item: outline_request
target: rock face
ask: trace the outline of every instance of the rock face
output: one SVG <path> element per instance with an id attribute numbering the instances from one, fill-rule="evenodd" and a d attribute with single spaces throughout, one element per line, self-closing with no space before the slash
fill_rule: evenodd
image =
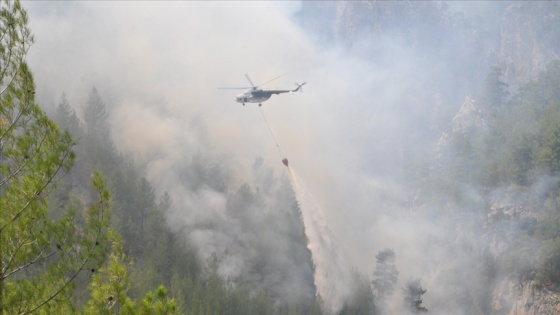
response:
<path id="1" fill-rule="evenodd" d="M 513 315 L 556 315 L 560 314 L 560 292 L 556 291 L 552 291 L 542 287 L 536 287 L 533 281 L 521 284 L 510 279 L 506 279 L 499 284 L 495 291 L 493 303 L 493 310 L 496 314 Z"/>
<path id="2" fill-rule="evenodd" d="M 476 105 L 474 100 L 469 96 L 467 96 L 463 104 L 455 116 L 452 121 L 452 131 L 454 134 L 459 133 L 465 133 L 471 128 L 484 128 L 488 126 L 489 119 L 487 113 L 482 109 Z"/>
<path id="3" fill-rule="evenodd" d="M 501 19 L 500 42 L 500 48 L 498 52 L 498 59 L 500 64 L 504 69 L 505 80 L 509 82 L 513 85 L 527 81 L 527 79 L 536 77 L 537 74 L 545 68 L 547 63 L 560 57 L 558 43 L 550 40 L 551 31 L 556 28 L 557 21 L 560 17 L 556 8 L 547 4 L 536 5 L 526 2 L 516 2 L 506 7 Z M 537 15 L 542 18 L 537 19 L 531 18 Z"/>
<path id="4" fill-rule="evenodd" d="M 480 108 L 470 96 L 466 96 L 465 100 L 457 113 L 453 118 L 450 128 L 441 135 L 437 143 L 436 150 L 436 157 L 439 159 L 445 151 L 449 150 L 449 146 L 453 143 L 454 139 L 459 136 L 465 136 L 472 132 L 479 132 L 485 129 L 489 123 L 489 114 L 484 109 Z"/>

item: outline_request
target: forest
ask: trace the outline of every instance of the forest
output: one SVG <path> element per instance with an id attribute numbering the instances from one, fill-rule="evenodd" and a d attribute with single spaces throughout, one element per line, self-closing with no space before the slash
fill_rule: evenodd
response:
<path id="1" fill-rule="evenodd" d="M 385 232 L 371 236 L 363 225 L 363 238 L 375 238 L 374 246 L 357 246 L 370 258 L 364 263 L 344 259 L 345 241 L 318 254 L 324 244 L 315 244 L 306 217 L 310 212 L 311 190 L 271 166 L 267 157 L 255 156 L 243 173 L 233 152 L 187 144 L 167 175 L 152 176 L 156 167 L 148 159 L 163 161 L 164 151 L 140 158 L 116 140 L 124 127 L 115 123 L 115 96 L 106 97 L 98 87 L 89 85 L 83 104 L 76 104 L 63 92 L 51 107 L 35 98 L 39 88 L 27 59 L 36 39 L 23 1 L 1 1 L 0 13 L 0 314 L 418 314 L 509 314 L 521 304 L 527 314 L 548 314 L 544 299 L 560 295 L 560 59 L 554 58 L 560 51 L 560 5 L 553 3 L 520 4 L 496 3 L 479 15 L 451 14 L 453 5 L 440 2 L 398 3 L 343 2 L 315 2 L 303 4 L 296 15 L 298 23 L 317 41 L 317 46 L 340 45 L 348 56 L 367 59 L 368 71 L 378 70 L 391 77 L 386 84 L 403 81 L 396 95 L 382 100 L 392 105 L 339 116 L 340 121 L 385 111 L 387 121 L 400 121 L 367 128 L 365 134 L 381 133 L 392 134 L 387 142 L 373 136 L 358 142 L 366 164 L 356 161 L 358 171 L 381 179 L 380 186 L 365 186 L 365 193 L 376 197 L 359 221 L 378 220 L 376 228 Z M 506 62 L 483 51 L 496 51 L 494 39 L 506 37 L 509 21 L 519 18 L 532 26 L 534 42 L 543 43 L 539 51 L 552 51 L 544 64 L 533 69 L 510 58 Z M 416 69 L 388 74 L 393 65 L 386 50 L 363 43 L 383 41 L 388 37 L 419 55 L 413 60 L 424 65 L 440 59 L 439 67 L 418 75 Z M 205 143 L 212 143 L 211 126 L 196 114 L 182 130 Z M 341 274 L 319 279 L 325 258 L 338 266 Z M 414 229 L 413 241 L 404 245 L 396 234 L 405 234 Z M 327 205 L 343 212 L 358 205 L 342 203 Z M 461 68 L 448 60 L 448 56 L 461 56 Z M 338 231 L 334 225 L 318 231 L 325 234 Z M 530 288 L 533 300 L 523 300 L 525 288 Z M 383 224 L 398 231 L 392 234 L 379 227 Z M 487 19 L 497 13 L 503 20 Z M 549 12 L 544 22 L 536 17 Z M 435 37 L 442 45 L 429 45 Z"/>

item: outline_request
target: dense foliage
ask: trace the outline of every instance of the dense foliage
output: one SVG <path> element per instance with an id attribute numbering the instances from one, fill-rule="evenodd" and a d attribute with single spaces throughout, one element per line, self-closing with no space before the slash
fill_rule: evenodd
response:
<path id="1" fill-rule="evenodd" d="M 27 17 L 19 2 L 1 2 L 0 7 L 0 84 L 2 88 L 0 94 L 0 314 L 17 314 L 68 311 L 70 305 L 59 302 L 67 300 L 75 285 L 75 281 L 81 273 L 96 269 L 102 263 L 105 250 L 105 233 L 108 222 L 109 193 L 104 186 L 103 177 L 97 172 L 92 178 L 95 193 L 92 197 L 95 201 L 87 211 L 80 213 L 82 209 L 69 208 L 55 219 L 49 214 L 46 197 L 64 172 L 68 171 L 74 159 L 74 154 L 71 149 L 74 143 L 70 134 L 59 130 L 57 125 L 47 117 L 34 101 L 34 88 L 33 77 L 25 62 L 26 52 L 33 39 L 27 26 Z"/>
<path id="2" fill-rule="evenodd" d="M 519 222 L 519 228 L 522 232 L 519 238 L 524 238 L 511 250 L 516 250 L 520 246 L 534 249 L 526 254 L 538 256 L 535 268 L 537 272 L 537 279 L 542 283 L 550 282 L 560 283 L 559 235 L 560 209 L 558 199 L 560 188 L 558 177 L 560 169 L 560 95 L 558 88 L 560 81 L 560 61 L 553 61 L 547 67 L 546 71 L 542 72 L 537 79 L 523 86 L 497 114 L 495 122 L 491 128 L 484 144 L 485 148 L 483 152 L 491 153 L 481 157 L 487 166 L 481 170 L 481 181 L 492 187 L 508 185 L 517 185 L 521 191 L 526 190 L 530 193 L 529 206 L 533 208 L 534 215 Z M 534 244 L 538 241 L 542 241 L 542 245 L 537 255 Z M 542 192 L 532 188 L 543 184 Z"/>

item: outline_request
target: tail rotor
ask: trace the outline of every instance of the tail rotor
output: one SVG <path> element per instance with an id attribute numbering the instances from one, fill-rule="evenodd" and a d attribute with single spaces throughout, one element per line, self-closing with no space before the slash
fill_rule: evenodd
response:
<path id="1" fill-rule="evenodd" d="M 306 84 L 306 82 L 305 82 L 301 84 L 300 84 L 296 82 L 295 81 L 295 86 L 296 84 L 297 88 L 291 92 L 303 91 L 302 88 L 302 86 Z"/>

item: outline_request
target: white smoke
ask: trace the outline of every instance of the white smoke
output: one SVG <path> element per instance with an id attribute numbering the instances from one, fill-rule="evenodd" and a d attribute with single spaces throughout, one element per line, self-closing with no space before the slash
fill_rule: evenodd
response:
<path id="1" fill-rule="evenodd" d="M 414 63 L 414 54 L 387 38 L 380 39 L 380 45 L 387 48 L 383 66 L 348 54 L 338 47 L 319 46 L 293 19 L 299 4 L 266 2 L 91 2 L 68 3 L 28 2 L 31 26 L 36 38 L 28 59 L 37 81 L 37 98 L 43 105 L 56 104 L 63 92 L 79 113 L 91 88 L 95 86 L 109 108 L 115 146 L 134 157 L 138 164 L 144 166 L 147 177 L 159 192 L 167 191 L 172 195 L 177 212 L 169 218 L 172 225 L 186 227 L 204 259 L 211 253 L 247 246 L 255 235 L 239 234 L 240 244 L 230 237 L 237 231 L 245 232 L 248 221 L 227 221 L 225 195 L 206 186 L 194 191 L 185 185 L 181 176 L 197 152 L 213 164 L 232 171 L 232 186 L 244 181 L 251 182 L 250 165 L 258 155 L 278 172 L 284 172 L 277 150 L 256 107 L 244 106 L 233 101 L 236 92 L 220 91 L 216 87 L 246 85 L 243 74 L 248 73 L 256 85 L 283 73 L 287 75 L 266 86 L 272 88 L 293 88 L 294 81 L 308 81 L 302 94 L 276 95 L 263 104 L 263 110 L 279 144 L 306 186 L 301 186 L 324 205 L 301 197 L 306 210 L 316 208 L 325 214 L 315 219 L 315 238 L 324 253 L 314 259 L 320 271 L 317 278 L 320 292 L 328 296 L 333 309 L 339 307 L 347 292 L 343 280 L 352 266 L 370 276 L 375 266 L 375 252 L 393 246 L 398 255 L 411 245 L 410 231 L 400 230 L 401 224 L 379 226 L 379 218 L 406 208 L 398 202 L 404 196 L 394 177 L 400 167 L 405 127 L 413 119 L 395 105 L 413 98 L 410 86 L 423 69 Z M 233 278 L 247 268 L 244 260 L 231 258 L 231 265 L 224 267 Z M 416 256 L 399 257 L 400 270 L 416 265 Z M 278 233 L 271 242 L 280 242 L 281 228 L 272 223 L 269 229 Z M 253 209 L 251 214 L 258 216 L 269 215 L 265 209 Z M 192 229 L 201 225 L 215 228 Z"/>

